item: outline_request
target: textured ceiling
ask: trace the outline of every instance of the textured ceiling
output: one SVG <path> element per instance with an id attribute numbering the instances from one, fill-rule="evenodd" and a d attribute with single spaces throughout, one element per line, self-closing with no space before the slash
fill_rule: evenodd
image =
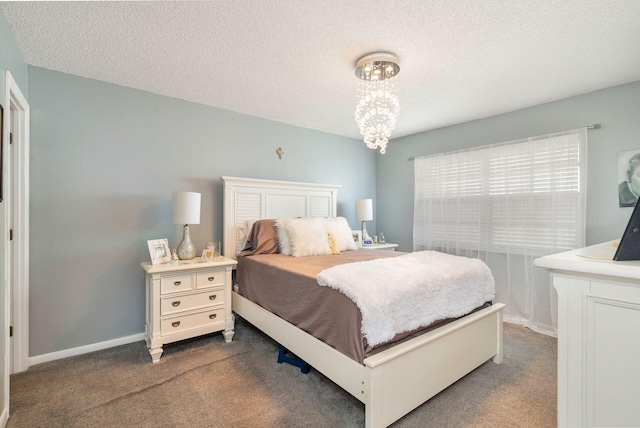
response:
<path id="1" fill-rule="evenodd" d="M 3 2 L 2 7 L 28 64 L 335 134 L 360 138 L 354 117 L 358 80 L 354 74 L 355 62 L 362 54 L 383 50 L 395 53 L 400 58 L 399 93 L 401 112 L 392 138 L 510 111 L 640 79 L 640 0 L 423 0 L 419 1 L 367 0 L 222 0 L 201 2 Z"/>

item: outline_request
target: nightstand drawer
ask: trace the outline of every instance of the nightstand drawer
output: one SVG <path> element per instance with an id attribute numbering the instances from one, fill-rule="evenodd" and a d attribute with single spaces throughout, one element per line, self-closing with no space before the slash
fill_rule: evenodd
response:
<path id="1" fill-rule="evenodd" d="M 224 308 L 223 307 L 189 315 L 175 317 L 161 320 L 161 329 L 162 335 L 177 333 L 191 329 L 218 324 L 224 324 Z"/>
<path id="2" fill-rule="evenodd" d="M 225 283 L 225 270 L 213 270 L 211 271 L 197 272 L 197 279 L 196 283 L 198 289 L 219 286 L 223 286 Z"/>
<path id="3" fill-rule="evenodd" d="M 165 294 L 191 290 L 195 288 L 194 278 L 194 274 L 185 274 L 183 275 L 177 275 L 163 276 L 160 278 L 160 282 L 161 294 Z"/>
<path id="4" fill-rule="evenodd" d="M 165 315 L 193 310 L 210 306 L 219 305 L 223 305 L 225 302 L 225 292 L 223 288 L 219 288 L 207 292 L 187 295 L 163 297 L 161 301 L 161 315 Z"/>

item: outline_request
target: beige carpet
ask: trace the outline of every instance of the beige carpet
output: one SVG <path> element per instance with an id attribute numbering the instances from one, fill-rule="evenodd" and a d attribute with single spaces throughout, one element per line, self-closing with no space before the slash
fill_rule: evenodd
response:
<path id="1" fill-rule="evenodd" d="M 153 365 L 143 341 L 80 356 L 38 365 L 11 377 L 10 428 L 25 427 L 364 427 L 364 405 L 314 370 L 304 376 L 297 367 L 276 363 L 278 344 L 238 317 L 234 341 L 227 345 L 219 333 L 167 346 L 160 362 Z M 556 340 L 521 327 L 505 324 L 505 357 L 502 366 L 488 362 L 394 424 L 393 427 L 556 427 Z"/>

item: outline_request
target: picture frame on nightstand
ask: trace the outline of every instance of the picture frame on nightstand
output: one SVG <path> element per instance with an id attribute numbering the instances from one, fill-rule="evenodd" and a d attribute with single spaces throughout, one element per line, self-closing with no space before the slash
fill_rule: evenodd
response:
<path id="1" fill-rule="evenodd" d="M 147 241 L 151 260 L 152 265 L 156 265 L 170 262 L 171 258 L 171 253 L 168 245 L 168 241 L 165 237 L 164 239 L 149 240 Z"/>
<path id="2" fill-rule="evenodd" d="M 362 244 L 362 231 L 360 230 L 352 230 L 352 234 L 354 241 L 357 246 L 361 246 Z"/>
<path id="3" fill-rule="evenodd" d="M 208 248 L 205 249 L 204 248 L 202 253 L 201 260 L 203 261 L 213 261 L 214 259 L 215 253 L 214 249 Z"/>

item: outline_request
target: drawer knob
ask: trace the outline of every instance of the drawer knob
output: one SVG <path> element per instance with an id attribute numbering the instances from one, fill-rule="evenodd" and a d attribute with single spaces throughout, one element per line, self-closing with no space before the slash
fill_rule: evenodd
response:
<path id="1" fill-rule="evenodd" d="M 172 301 L 172 305 L 173 307 L 177 307 L 179 306 L 181 302 L 179 301 L 174 301 L 173 303 Z"/>
<path id="2" fill-rule="evenodd" d="M 217 315 L 218 314 L 213 313 L 215 314 L 210 314 L 209 317 L 211 319 L 215 319 Z"/>
<path id="3" fill-rule="evenodd" d="M 211 300 L 215 300 L 217 296 L 218 295 L 213 294 L 215 295 L 210 295 L 209 298 Z"/>
<path id="4" fill-rule="evenodd" d="M 180 325 L 180 321 L 175 321 L 174 323 L 173 321 L 171 325 L 174 327 L 178 327 Z"/>
<path id="5" fill-rule="evenodd" d="M 181 281 L 175 281 L 174 284 L 174 286 L 178 286 L 181 285 Z"/>
<path id="6" fill-rule="evenodd" d="M 213 280 L 214 282 L 215 276 L 210 276 L 209 278 L 208 276 L 208 281 L 212 282 Z"/>

